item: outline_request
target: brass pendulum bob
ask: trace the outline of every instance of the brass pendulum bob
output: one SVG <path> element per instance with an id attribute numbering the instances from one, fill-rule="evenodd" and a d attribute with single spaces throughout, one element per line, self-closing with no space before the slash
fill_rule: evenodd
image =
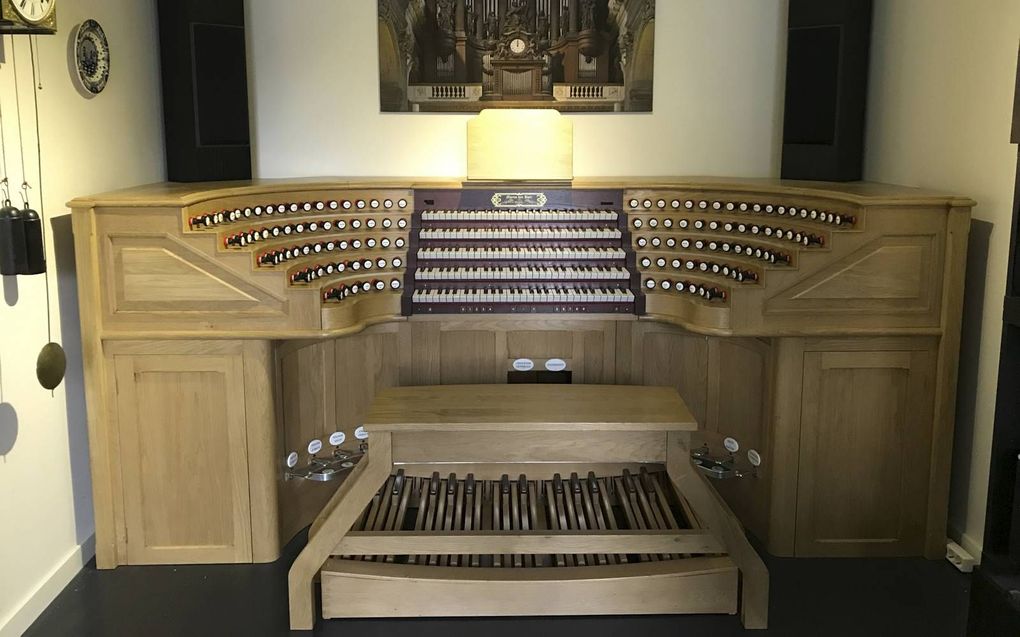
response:
<path id="1" fill-rule="evenodd" d="M 66 369 L 66 353 L 58 343 L 50 342 L 43 347 L 37 359 L 37 377 L 41 385 L 46 389 L 53 390 L 62 382 Z"/>

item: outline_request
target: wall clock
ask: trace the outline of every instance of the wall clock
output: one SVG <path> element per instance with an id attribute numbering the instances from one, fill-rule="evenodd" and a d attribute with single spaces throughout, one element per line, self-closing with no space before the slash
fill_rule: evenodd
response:
<path id="1" fill-rule="evenodd" d="M 0 33 L 23 34 L 52 34 L 56 32 L 56 6 L 57 0 L 0 0 Z"/>
<path id="2" fill-rule="evenodd" d="M 97 94 L 103 91 L 107 84 L 110 70 L 110 50 L 108 41 L 102 28 L 96 20 L 88 19 L 79 26 L 75 40 L 75 60 L 77 76 L 83 88 L 90 93 Z"/>

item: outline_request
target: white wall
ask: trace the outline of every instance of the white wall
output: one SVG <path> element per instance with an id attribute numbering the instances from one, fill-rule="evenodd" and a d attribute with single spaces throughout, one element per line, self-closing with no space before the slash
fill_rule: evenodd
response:
<path id="1" fill-rule="evenodd" d="M 298 3 L 275 0 L 248 0 L 247 5 L 257 174 L 262 177 L 327 175 L 362 176 L 464 176 L 466 139 L 464 115 L 379 113 L 376 0 L 302 0 Z M 654 114 L 575 114 L 575 174 L 582 176 L 617 175 L 677 175 L 773 176 L 778 174 L 785 60 L 786 0 L 662 0 L 657 3 Z M 526 139 L 516 152 L 529 152 Z"/>
<path id="2" fill-rule="evenodd" d="M 0 635 L 19 635 L 93 554 L 93 519 L 82 380 L 80 338 L 68 211 L 63 204 L 75 196 L 165 179 L 154 2 L 131 0 L 78 0 L 58 3 L 58 34 L 37 38 L 43 88 L 39 93 L 45 214 L 53 223 L 47 230 L 54 340 L 63 343 L 69 355 L 68 378 L 52 395 L 39 386 L 34 376 L 37 351 L 46 343 L 46 281 L 44 276 L 4 278 L 0 299 L 0 403 L 0 416 Z M 31 201 L 38 207 L 39 185 L 29 43 L 26 36 L 4 37 L 0 65 L 0 90 L 9 178 L 19 186 L 25 176 L 33 187 Z M 78 23 L 91 16 L 103 25 L 112 47 L 112 75 L 105 93 L 86 100 L 73 86 L 68 67 L 69 40 Z M 15 58 L 26 147 L 24 172 L 19 162 L 14 66 Z"/>
<path id="3" fill-rule="evenodd" d="M 976 199 L 969 266 L 950 518 L 951 530 L 969 551 L 979 551 L 982 542 L 1005 280 L 1017 147 L 1009 143 L 1017 51 L 1020 40 L 1020 3 L 1012 0 L 877 0 L 875 6 L 865 179 L 947 190 Z"/>

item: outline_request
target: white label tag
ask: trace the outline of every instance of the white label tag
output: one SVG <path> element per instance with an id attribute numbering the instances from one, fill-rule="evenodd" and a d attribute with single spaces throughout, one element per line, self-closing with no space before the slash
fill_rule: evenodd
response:
<path id="1" fill-rule="evenodd" d="M 293 469 L 298 464 L 299 457 L 297 452 L 291 452 L 286 459 L 286 463 L 287 467 Z"/>
<path id="2" fill-rule="evenodd" d="M 329 440 L 330 444 L 334 446 L 339 446 L 344 443 L 346 438 L 345 433 L 341 431 L 337 431 L 330 435 Z"/>
<path id="3" fill-rule="evenodd" d="M 752 466 L 757 467 L 761 466 L 762 459 L 759 453 L 755 449 L 750 449 L 747 454 L 748 460 Z"/>
<path id="4" fill-rule="evenodd" d="M 517 359 L 513 362 L 513 366 L 515 370 L 523 372 L 531 371 L 534 367 L 534 361 L 530 359 L 526 358 L 520 358 L 522 359 Z"/>
<path id="5" fill-rule="evenodd" d="M 359 440 L 368 440 L 368 433 L 363 426 L 360 426 L 355 429 L 354 434 L 355 438 Z"/>
<path id="6" fill-rule="evenodd" d="M 545 368 L 549 371 L 554 372 L 558 372 L 563 371 L 567 368 L 567 363 L 561 359 L 553 358 L 555 359 L 549 359 L 545 364 Z"/>
<path id="7" fill-rule="evenodd" d="M 732 453 L 736 453 L 740 448 L 739 444 L 734 438 L 728 437 L 723 442 L 724 446 L 728 451 Z"/>
<path id="8" fill-rule="evenodd" d="M 322 444 L 321 440 L 316 439 L 311 441 L 308 445 L 307 450 L 309 454 L 317 454 L 322 448 Z"/>

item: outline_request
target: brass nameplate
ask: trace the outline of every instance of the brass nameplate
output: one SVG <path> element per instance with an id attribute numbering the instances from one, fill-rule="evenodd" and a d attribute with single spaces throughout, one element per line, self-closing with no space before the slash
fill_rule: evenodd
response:
<path id="1" fill-rule="evenodd" d="M 497 208 L 539 208 L 544 206 L 548 201 L 547 196 L 543 193 L 494 193 L 491 199 L 492 204 Z"/>

